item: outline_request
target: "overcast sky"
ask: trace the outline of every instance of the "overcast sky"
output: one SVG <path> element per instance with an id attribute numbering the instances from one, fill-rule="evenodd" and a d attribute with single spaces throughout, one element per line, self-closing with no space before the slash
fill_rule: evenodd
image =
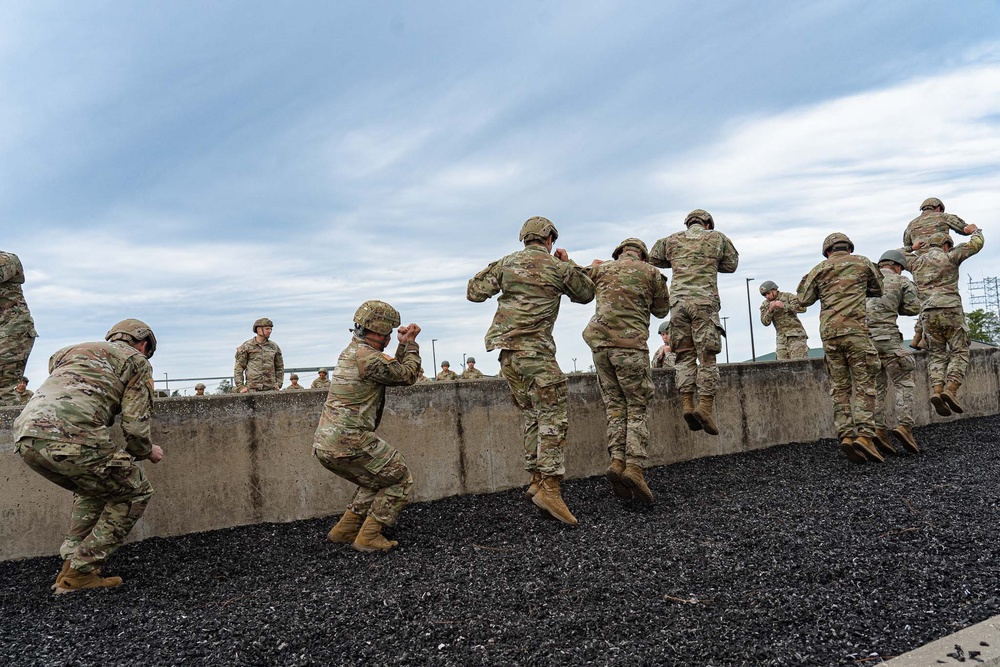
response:
<path id="1" fill-rule="evenodd" d="M 533 214 L 552 219 L 569 254 L 580 263 L 606 257 L 624 237 L 639 236 L 649 244 L 680 229 L 688 210 L 707 208 L 741 253 L 739 271 L 719 278 L 732 361 L 750 358 L 746 277 L 756 320 L 760 283 L 769 278 L 790 292 L 820 257 L 821 240 L 832 231 L 845 231 L 871 259 L 900 244 L 902 231 L 926 196 L 942 197 L 948 210 L 984 228 L 987 247 L 963 267 L 962 287 L 998 272 L 1000 188 L 1000 6 L 995 0 L 768 2 L 295 2 L 3 2 L 0 11 L 0 248 L 19 254 L 26 271 L 25 293 L 40 335 L 27 366 L 32 387 L 44 380 L 49 355 L 66 344 L 102 338 L 112 323 L 138 316 L 153 326 L 160 344 L 153 362 L 156 379 L 230 375 L 235 351 L 259 316 L 271 317 L 288 367 L 334 364 L 346 342 L 354 309 L 366 298 L 384 299 L 421 327 L 425 369 L 431 374 L 431 346 L 458 371 L 463 354 L 476 356 L 484 373 L 497 373 L 498 362 L 482 343 L 496 306 L 465 301 L 466 280 L 491 261 L 518 249 L 519 225 Z M 588 369 L 592 358 L 580 335 L 594 308 L 564 301 L 555 337 L 563 370 Z M 755 321 L 756 353 L 774 351 L 774 335 Z M 804 316 L 812 347 L 819 345 L 817 306 Z"/>

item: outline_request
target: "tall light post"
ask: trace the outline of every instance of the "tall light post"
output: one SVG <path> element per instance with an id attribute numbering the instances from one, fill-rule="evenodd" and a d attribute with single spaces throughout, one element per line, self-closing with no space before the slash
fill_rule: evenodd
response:
<path id="1" fill-rule="evenodd" d="M 437 372 L 436 353 L 435 344 L 437 339 L 432 339 L 432 362 L 434 366 L 432 370 L 432 374 L 436 376 Z"/>
<path id="2" fill-rule="evenodd" d="M 577 358 L 572 358 L 572 359 L 574 366 L 574 373 L 578 372 L 577 371 Z"/>
<path id="3" fill-rule="evenodd" d="M 754 341 L 753 330 L 753 317 L 751 300 L 750 296 L 749 283 L 756 279 L 752 278 L 746 278 L 746 284 L 748 308 L 748 312 L 750 332 L 750 336 L 752 356 L 752 361 L 756 361 Z"/>
<path id="4" fill-rule="evenodd" d="M 727 320 L 730 318 L 727 316 L 721 318 L 725 335 L 725 341 L 726 363 L 730 363 L 729 357 L 728 344 L 728 339 Z"/>

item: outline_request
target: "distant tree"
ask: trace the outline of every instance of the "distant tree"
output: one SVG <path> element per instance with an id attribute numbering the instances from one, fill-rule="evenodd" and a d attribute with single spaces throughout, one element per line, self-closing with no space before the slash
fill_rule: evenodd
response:
<path id="1" fill-rule="evenodd" d="M 970 338 L 984 342 L 995 344 L 1000 344 L 1000 320 L 995 312 L 979 309 L 965 313 L 966 321 L 968 325 Z"/>
<path id="2" fill-rule="evenodd" d="M 231 380 L 227 379 L 223 379 L 219 384 L 217 389 L 218 393 L 223 394 L 228 394 L 232 393 L 233 389 Z"/>

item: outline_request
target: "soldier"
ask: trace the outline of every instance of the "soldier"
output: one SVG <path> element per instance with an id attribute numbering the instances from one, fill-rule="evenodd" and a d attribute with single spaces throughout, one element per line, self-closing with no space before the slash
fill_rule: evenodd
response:
<path id="1" fill-rule="evenodd" d="M 927 242 L 933 234 L 942 234 L 949 235 L 950 229 L 966 236 L 972 234 L 976 229 L 975 225 L 968 225 L 958 216 L 945 213 L 945 208 L 943 203 L 940 199 L 932 197 L 922 201 L 920 208 L 920 215 L 909 223 L 903 235 L 903 250 L 907 252 L 914 250 L 913 245 L 919 241 Z"/>
<path id="2" fill-rule="evenodd" d="M 769 280 L 761 284 L 759 290 L 765 300 L 760 307 L 760 320 L 765 327 L 773 324 L 776 332 L 776 360 L 807 359 L 809 350 L 806 332 L 796 313 L 803 313 L 806 309 L 799 304 L 795 295 L 785 292 L 780 292 L 777 285 Z"/>
<path id="3" fill-rule="evenodd" d="M 23 375 L 29 355 L 37 335 L 31 315 L 24 298 L 22 288 L 25 278 L 21 263 L 16 254 L 0 251 L 0 407 L 21 405 L 21 395 L 15 390 Z"/>
<path id="4" fill-rule="evenodd" d="M 246 341 L 237 348 L 234 372 L 234 390 L 239 393 L 275 391 L 280 390 L 283 380 L 284 367 L 282 354 L 278 345 L 269 340 L 273 327 L 272 321 L 267 318 L 260 318 L 253 323 L 255 337 Z"/>
<path id="5" fill-rule="evenodd" d="M 739 256 L 732 242 L 723 234 L 715 230 L 713 217 L 701 208 L 687 214 L 684 223 L 687 229 L 656 241 L 651 252 L 650 261 L 654 266 L 672 269 L 670 331 L 670 337 L 676 358 L 677 383 L 682 399 L 684 419 L 692 431 L 704 430 L 712 436 L 719 433 L 714 417 L 714 396 L 720 379 L 715 357 L 722 349 L 721 335 L 725 333 L 719 319 L 720 302 L 717 285 L 717 273 L 733 273 L 737 269 Z M 697 408 L 694 403 L 695 388 L 700 396 Z"/>
<path id="6" fill-rule="evenodd" d="M 912 411 L 914 382 L 913 373 L 915 365 L 913 356 L 902 347 L 902 335 L 896 323 L 898 315 L 914 316 L 920 313 L 920 304 L 915 285 L 901 273 L 905 266 L 906 260 L 898 250 L 889 250 L 881 256 L 878 266 L 882 275 L 883 293 L 881 297 L 868 297 L 866 307 L 866 321 L 874 345 L 878 353 L 881 367 L 876 377 L 876 396 L 874 417 L 876 445 L 883 451 L 895 453 L 886 423 L 886 406 L 889 380 L 894 388 L 895 413 L 898 424 L 892 431 L 910 453 L 920 453 L 912 431 L 914 421 Z"/>
<path id="7" fill-rule="evenodd" d="M 196 396 L 205 396 L 206 385 L 200 382 L 195 385 Z"/>
<path id="8" fill-rule="evenodd" d="M 299 377 L 295 372 L 290 375 L 290 382 L 289 386 L 284 388 L 284 391 L 297 391 L 306 390 L 306 388 L 298 383 Z"/>
<path id="9" fill-rule="evenodd" d="M 26 376 L 22 376 L 20 381 L 14 390 L 17 392 L 19 403 L 23 405 L 27 403 L 33 395 L 32 391 L 27 389 L 27 385 L 29 381 Z"/>
<path id="10" fill-rule="evenodd" d="M 394 358 L 384 354 L 394 329 L 400 325 L 400 314 L 390 305 L 382 301 L 370 300 L 363 303 L 355 313 L 352 341 L 341 354 L 333 373 L 332 383 L 314 439 L 314 454 L 323 466 L 340 477 L 358 485 L 351 502 L 341 518 L 328 534 L 329 542 L 350 544 L 361 552 L 386 551 L 398 545 L 397 541 L 387 540 L 381 533 L 383 526 L 394 526 L 408 498 L 413 480 L 402 455 L 374 433 L 382 418 L 386 386 L 412 385 L 416 382 L 421 364 L 416 337 L 421 328 L 414 323 L 397 329 L 398 344 Z"/>
<path id="11" fill-rule="evenodd" d="M 866 323 L 866 297 L 882 296 L 882 278 L 877 268 L 865 257 L 853 254 L 855 244 L 843 233 L 832 233 L 823 241 L 823 254 L 827 259 L 816 266 L 801 280 L 797 292 L 799 303 L 805 308 L 820 300 L 822 307 L 820 318 L 820 332 L 824 350 L 826 366 L 831 378 L 830 394 L 833 400 L 834 422 L 840 441 L 840 449 L 851 462 L 885 462 L 873 441 L 874 435 L 875 379 L 880 369 L 878 354 L 871 340 Z"/>
<path id="12" fill-rule="evenodd" d="M 416 383 L 433 382 L 433 379 L 426 377 L 424 373 L 424 369 L 420 366 L 419 371 Z"/>
<path id="13" fill-rule="evenodd" d="M 442 371 L 434 378 L 438 381 L 453 381 L 459 379 L 459 375 L 456 373 L 450 370 L 450 361 L 442 361 L 441 365 Z"/>
<path id="14" fill-rule="evenodd" d="M 318 371 L 318 377 L 312 382 L 311 387 L 313 389 L 328 389 L 331 383 L 328 377 L 328 372 L 326 368 L 320 368 Z"/>
<path id="15" fill-rule="evenodd" d="M 470 356 L 466 360 L 466 368 L 461 375 L 461 379 L 465 380 L 474 379 L 480 379 L 484 377 L 482 372 L 475 368 L 476 359 Z"/>
<path id="16" fill-rule="evenodd" d="M 596 294 L 596 312 L 583 332 L 583 338 L 591 349 L 606 413 L 608 450 L 611 461 L 606 475 L 616 496 L 626 499 L 636 499 L 652 505 L 653 495 L 644 478 L 643 470 L 648 464 L 648 405 L 654 393 L 647 341 L 651 314 L 661 319 L 670 312 L 670 298 L 665 277 L 648 262 L 648 251 L 644 242 L 636 238 L 627 238 L 614 249 L 611 262 L 596 262 L 584 270 L 594 283 Z"/>
<path id="17" fill-rule="evenodd" d="M 160 461 L 164 453 L 150 441 L 153 373 L 148 361 L 156 350 L 156 340 L 151 328 L 137 319 L 126 319 L 111 328 L 104 342 L 83 343 L 58 350 L 49 361 L 50 374 L 13 423 L 18 453 L 30 468 L 55 484 L 75 493 L 69 531 L 59 551 L 65 562 L 53 588 L 58 595 L 86 588 L 113 587 L 122 584 L 121 577 L 100 577 L 100 567 L 121 544 L 144 511 L 154 490 L 136 460 Z M 119 413 L 126 444 L 123 450 L 111 442 L 110 427 Z"/>
<path id="18" fill-rule="evenodd" d="M 669 321 L 665 319 L 658 327 L 658 332 L 663 343 L 654 354 L 651 363 L 652 368 L 657 368 L 674 369 L 675 366 L 676 356 L 671 347 L 669 332 Z"/>
<path id="19" fill-rule="evenodd" d="M 953 247 L 950 237 L 944 233 L 936 233 L 927 241 L 914 241 L 913 252 L 907 254 L 906 260 L 915 281 L 921 303 L 920 323 L 929 358 L 928 368 L 932 387 L 931 403 L 939 415 L 948 416 L 953 412 L 961 414 L 964 410 L 956 398 L 964 380 L 969 358 L 969 337 L 958 284 L 960 264 L 981 250 L 984 244 L 983 233 L 974 225 L 970 225 L 971 237 L 969 242 Z"/>
<path id="20" fill-rule="evenodd" d="M 562 295 L 566 294 L 575 303 L 587 303 L 594 298 L 594 285 L 581 268 L 569 261 L 568 253 L 561 248 L 550 254 L 559 234 L 552 222 L 543 217 L 531 217 L 523 224 L 519 236 L 525 248 L 493 262 L 468 281 L 467 298 L 474 302 L 483 302 L 500 292 L 498 308 L 485 338 L 487 350 L 500 349 L 501 372 L 508 383 L 514 401 L 524 417 L 524 445 L 525 467 L 532 477 L 526 495 L 537 506 L 562 522 L 572 525 L 578 524 L 561 497 L 560 483 L 565 473 L 564 456 L 567 427 L 567 381 L 555 358 L 556 347 L 552 335 Z"/>

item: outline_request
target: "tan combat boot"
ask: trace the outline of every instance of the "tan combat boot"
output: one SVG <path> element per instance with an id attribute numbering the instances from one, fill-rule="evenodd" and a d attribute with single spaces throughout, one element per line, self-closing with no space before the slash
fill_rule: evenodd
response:
<path id="1" fill-rule="evenodd" d="M 621 479 L 631 489 L 632 495 L 635 499 L 642 500 L 648 505 L 652 505 L 654 501 L 653 495 L 644 478 L 642 468 L 633 464 L 628 464 Z"/>
<path id="2" fill-rule="evenodd" d="M 70 567 L 70 560 L 66 559 L 63 563 L 60 571 L 57 575 L 55 583 L 50 586 L 51 590 L 55 590 L 59 585 L 62 579 L 68 571 Z M 99 573 L 99 567 L 96 571 Z"/>
<path id="3" fill-rule="evenodd" d="M 938 415 L 946 417 L 951 415 L 951 409 L 945 401 L 942 395 L 943 389 L 943 385 L 934 385 L 932 388 L 932 395 L 930 399 L 931 404 L 935 409 Z"/>
<path id="4" fill-rule="evenodd" d="M 343 515 L 335 526 L 329 531 L 327 539 L 332 543 L 345 544 L 349 544 L 354 542 L 360 530 L 365 517 L 363 515 L 347 510 Z"/>
<path id="5" fill-rule="evenodd" d="M 870 438 L 866 436 L 859 436 L 854 440 L 855 449 L 861 448 L 866 458 L 871 462 L 884 463 L 885 461 L 884 457 L 879 453 L 878 449 Z"/>
<path id="6" fill-rule="evenodd" d="M 961 385 L 960 383 L 953 381 L 949 381 L 940 395 L 941 399 L 945 402 L 952 412 L 959 414 L 963 413 L 964 411 L 963 407 L 957 402 L 957 395 Z"/>
<path id="7" fill-rule="evenodd" d="M 551 516 L 568 525 L 577 525 L 578 521 L 569 510 L 561 496 L 560 487 L 560 476 L 543 476 L 538 492 L 533 496 L 532 501 L 535 505 L 544 510 Z"/>
<path id="8" fill-rule="evenodd" d="M 362 552 L 387 551 L 399 545 L 397 541 L 388 540 L 380 534 L 383 526 L 374 516 L 368 515 L 363 524 L 352 546 L 356 550 Z"/>
<path id="9" fill-rule="evenodd" d="M 867 462 L 867 457 L 864 455 L 863 450 L 855 446 L 854 439 L 848 436 L 842 437 L 839 445 L 840 449 L 847 459 L 853 463 L 859 464 L 863 464 Z"/>
<path id="10" fill-rule="evenodd" d="M 59 581 L 55 590 L 55 594 L 64 594 L 84 589 L 107 587 L 116 587 L 122 584 L 122 578 L 117 576 L 111 577 L 100 577 L 99 568 L 86 573 L 81 572 L 70 566 L 66 573 Z"/>
<path id="11" fill-rule="evenodd" d="M 718 435 L 719 431 L 716 423 L 714 419 L 714 396 L 701 395 L 698 405 L 694 413 L 694 417 L 698 420 L 708 435 Z"/>
<path id="12" fill-rule="evenodd" d="M 702 425 L 695 415 L 694 396 L 693 392 L 681 393 L 682 403 L 683 417 L 688 426 L 691 431 L 698 431 L 703 429 Z"/>
<path id="13" fill-rule="evenodd" d="M 913 454 L 919 454 L 920 450 L 912 433 L 912 428 L 908 425 L 899 425 L 891 432 L 903 443 L 903 447 L 909 452 Z"/>
<path id="14" fill-rule="evenodd" d="M 542 477 L 541 473 L 537 470 L 533 472 L 528 488 L 524 491 L 524 498 L 530 501 L 535 494 L 537 493 Z"/>
<path id="15" fill-rule="evenodd" d="M 627 483 L 623 481 L 622 476 L 626 468 L 625 462 L 619 459 L 612 459 L 606 474 L 607 478 L 611 484 L 614 495 L 625 500 L 631 500 L 633 496 L 632 490 Z"/>
<path id="16" fill-rule="evenodd" d="M 895 455 L 898 453 L 893 445 L 888 431 L 884 428 L 879 428 L 875 430 L 874 444 L 883 455 Z"/>

